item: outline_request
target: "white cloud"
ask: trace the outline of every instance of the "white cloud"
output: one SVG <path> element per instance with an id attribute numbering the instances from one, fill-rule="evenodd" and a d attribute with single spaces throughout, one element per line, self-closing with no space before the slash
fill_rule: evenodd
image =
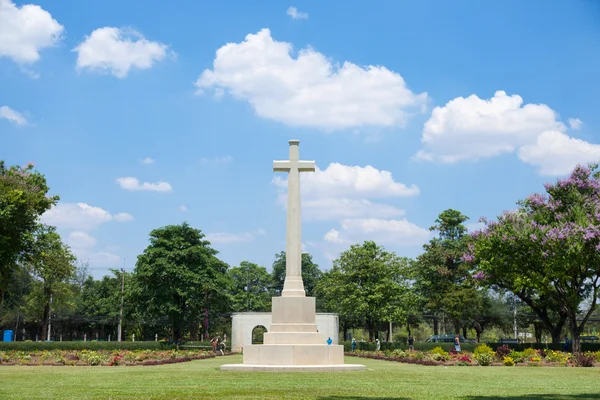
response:
<path id="1" fill-rule="evenodd" d="M 535 143 L 521 147 L 518 154 L 521 160 L 538 167 L 540 175 L 567 175 L 578 164 L 586 165 L 591 162 L 600 162 L 600 145 L 589 143 L 585 141 L 571 137 L 559 131 L 546 131 L 539 135 Z"/>
<path id="2" fill-rule="evenodd" d="M 6 119 L 11 122 L 17 125 L 23 125 L 27 124 L 27 120 L 26 119 L 23 115 L 7 106 L 4 106 L 0 107 L 0 118 Z"/>
<path id="3" fill-rule="evenodd" d="M 429 230 L 418 226 L 404 219 L 387 219 L 365 218 L 358 218 L 354 219 L 345 219 L 340 222 L 340 230 L 333 229 L 325 234 L 324 239 L 329 242 L 338 244 L 347 243 L 358 243 L 368 240 L 372 240 L 378 243 L 385 244 L 390 244 L 398 246 L 413 246 L 423 244 L 430 238 L 431 234 Z"/>
<path id="4" fill-rule="evenodd" d="M 111 221 L 124 222 L 133 220 L 133 217 L 127 213 L 119 213 L 114 215 L 99 207 L 91 206 L 85 203 L 72 203 L 60 202 L 42 215 L 41 221 L 46 224 L 55 226 L 59 228 L 80 231 L 88 231 L 93 229 L 104 223 Z"/>
<path id="5" fill-rule="evenodd" d="M 449 163 L 465 160 L 474 160 L 511 152 L 521 146 L 533 142 L 541 132 L 548 130 L 564 131 L 566 128 L 562 122 L 558 121 L 558 114 L 545 104 L 523 104 L 523 99 L 517 95 L 508 96 L 504 91 L 497 91 L 492 99 L 486 100 L 473 95 L 466 98 L 459 97 L 452 100 L 442 107 L 436 107 L 432 112 L 430 119 L 424 124 L 422 140 L 423 149 L 417 153 L 416 158 L 428 161 L 438 160 Z"/>
<path id="6" fill-rule="evenodd" d="M 144 36 L 134 30 L 111 27 L 103 27 L 95 30 L 80 44 L 73 50 L 78 53 L 76 69 L 87 69 L 91 71 L 107 71 L 119 78 L 125 78 L 132 68 L 146 69 L 151 68 L 154 62 L 161 60 L 166 57 L 168 46 L 164 44 L 147 40 Z"/>
<path id="7" fill-rule="evenodd" d="M 329 230 L 324 236 L 325 241 L 337 244 L 348 244 L 352 242 L 350 242 L 341 238 L 339 230 L 334 229 Z"/>
<path id="8" fill-rule="evenodd" d="M 580 129 L 582 124 L 583 124 L 583 121 L 578 118 L 569 118 L 568 121 L 570 128 L 574 130 L 578 130 Z"/>
<path id="9" fill-rule="evenodd" d="M 64 27 L 57 22 L 49 13 L 37 5 L 29 4 L 18 7 L 10 0 L 0 0 L 0 57 L 4 56 L 22 64 L 32 64 L 40 59 L 39 50 L 54 46 L 61 38 Z"/>
<path id="10" fill-rule="evenodd" d="M 83 249 L 90 248 L 94 247 L 96 243 L 96 239 L 90 235 L 85 232 L 79 231 L 74 231 L 69 234 L 68 243 L 72 248 L 77 249 Z"/>
<path id="11" fill-rule="evenodd" d="M 391 205 L 378 203 L 374 203 L 366 199 L 353 199 L 343 198 L 328 197 L 324 198 L 310 199 L 303 200 L 301 204 L 302 208 L 303 216 L 310 220 L 325 220 L 351 218 L 359 216 L 369 218 L 392 218 L 404 215 L 405 211 Z"/>
<path id="12" fill-rule="evenodd" d="M 301 174 L 302 193 L 308 196 L 317 197 L 367 197 L 371 198 L 392 197 L 402 197 L 419 195 L 419 188 L 415 185 L 407 186 L 394 180 L 391 172 L 377 169 L 369 165 L 365 167 L 355 166 L 349 166 L 337 163 L 331 163 L 324 171 L 317 167 L 315 173 L 305 173 Z M 287 188 L 287 179 L 277 175 L 273 181 L 275 185 L 281 188 Z"/>
<path id="13" fill-rule="evenodd" d="M 181 205 L 177 208 L 182 212 L 188 212 L 189 210 L 187 206 L 185 205 Z"/>
<path id="14" fill-rule="evenodd" d="M 412 109 L 421 109 L 427 102 L 427 93 L 415 94 L 409 89 L 401 75 L 382 66 L 368 66 L 364 68 L 349 62 L 344 62 L 341 66 L 333 63 L 324 55 L 310 48 L 302 49 L 293 59 L 291 43 L 274 41 L 269 29 L 263 29 L 255 34 L 249 34 L 242 43 L 228 43 L 217 50 L 212 69 L 205 69 L 196 82 L 199 94 L 210 88 L 223 89 L 236 98 L 246 100 L 260 117 L 271 119 L 293 126 L 304 126 L 320 128 L 328 131 L 363 126 L 403 127 Z"/>
<path id="15" fill-rule="evenodd" d="M 308 19 L 308 17 L 309 17 L 307 13 L 298 11 L 296 7 L 292 6 L 290 6 L 287 10 L 287 15 L 291 17 L 291 18 L 295 20 L 304 19 Z"/>
<path id="16" fill-rule="evenodd" d="M 116 254 L 104 251 L 94 251 L 90 249 L 82 248 L 73 248 L 73 252 L 79 260 L 84 261 L 88 261 L 92 265 L 123 266 L 123 258 Z"/>
<path id="17" fill-rule="evenodd" d="M 150 165 L 155 163 L 155 160 L 150 157 L 147 157 L 142 160 L 141 159 L 141 163 L 146 165 Z"/>
<path id="18" fill-rule="evenodd" d="M 230 156 L 223 156 L 221 157 L 213 157 L 209 158 L 205 157 L 201 158 L 200 161 L 202 164 L 223 165 L 233 162 L 233 158 Z"/>
<path id="19" fill-rule="evenodd" d="M 126 190 L 139 191 L 146 191 L 167 192 L 171 192 L 172 188 L 170 184 L 162 181 L 154 183 L 150 183 L 146 182 L 141 183 L 137 178 L 131 177 L 121 177 L 116 180 L 120 187 Z"/>
<path id="20" fill-rule="evenodd" d="M 261 236 L 266 234 L 266 230 L 259 228 L 252 232 L 234 233 L 219 232 L 206 234 L 207 240 L 213 244 L 226 244 L 239 243 L 250 242 L 254 240 L 257 236 Z"/>

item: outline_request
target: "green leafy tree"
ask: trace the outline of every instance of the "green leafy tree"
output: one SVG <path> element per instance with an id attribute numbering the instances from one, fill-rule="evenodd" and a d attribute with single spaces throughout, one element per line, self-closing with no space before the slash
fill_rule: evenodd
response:
<path id="1" fill-rule="evenodd" d="M 325 296 L 327 304 L 340 314 L 351 316 L 356 319 L 360 318 L 369 332 L 370 339 L 374 339 L 377 328 L 381 323 L 390 321 L 403 322 L 413 310 L 413 296 L 409 284 L 409 261 L 385 250 L 371 241 L 367 241 L 360 245 L 352 245 L 350 249 L 340 254 L 339 258 L 334 260 L 332 268 L 320 282 L 318 291 Z"/>
<path id="2" fill-rule="evenodd" d="M 423 246 L 424 250 L 413 265 L 413 273 L 415 280 L 414 286 L 423 301 L 423 309 L 434 315 L 434 334 L 439 334 L 439 323 L 438 315 L 444 312 L 454 323 L 456 332 L 465 327 L 474 316 L 475 311 L 481 304 L 481 297 L 473 280 L 470 273 L 471 266 L 461 260 L 471 239 L 464 224 L 469 219 L 457 210 L 449 209 L 442 212 L 436 220 L 436 224 L 429 229 L 433 231 L 437 231 L 439 235 Z"/>
<path id="3" fill-rule="evenodd" d="M 272 279 L 266 268 L 247 261 L 242 261 L 239 267 L 230 268 L 228 272 L 230 277 L 231 285 L 231 307 L 233 312 L 248 311 L 265 312 L 270 311 L 271 307 L 272 289 Z"/>
<path id="4" fill-rule="evenodd" d="M 37 227 L 38 218 L 54 204 L 59 200 L 58 196 L 47 197 L 49 189 L 44 176 L 33 170 L 34 166 L 30 163 L 25 167 L 14 166 L 6 168 L 4 161 L 0 161 L 0 307 L 7 287 L 11 281 L 11 275 L 17 267 L 17 259 L 27 251 L 33 240 L 33 235 Z"/>
<path id="5" fill-rule="evenodd" d="M 38 284 L 34 286 L 32 298 L 37 299 L 43 306 L 43 319 L 42 338 L 46 338 L 51 309 L 51 301 L 57 305 L 67 303 L 72 296 L 70 282 L 74 275 L 76 269 L 75 264 L 76 258 L 71 252 L 68 246 L 63 243 L 60 236 L 54 227 L 45 225 L 39 225 L 29 252 L 25 258 L 26 262 Z M 68 307 L 73 307 L 72 302 Z"/>
<path id="6" fill-rule="evenodd" d="M 302 277 L 306 294 L 307 296 L 311 297 L 315 296 L 315 289 L 323 274 L 318 265 L 313 262 L 312 257 L 309 253 L 303 253 L 301 262 L 302 266 Z M 283 289 L 286 271 L 286 255 L 285 251 L 282 251 L 275 255 L 275 260 L 272 266 L 272 275 L 273 287 L 275 291 L 275 295 L 280 296 Z"/>
<path id="7" fill-rule="evenodd" d="M 476 235 L 477 239 L 465 258 L 479 267 L 481 281 L 510 289 L 534 310 L 552 333 L 554 342 L 558 340 L 560 322 L 567 318 L 572 337 L 574 353 L 580 350 L 580 336 L 588 320 L 596 308 L 600 285 L 600 173 L 596 164 L 586 168 L 578 165 L 567 179 L 561 179 L 553 184 L 545 184 L 546 194 L 535 194 L 520 202 L 518 210 L 505 213 L 495 222 L 487 222 L 487 227 Z M 552 304 L 560 318 L 558 323 L 550 324 L 549 316 L 546 308 L 539 308 L 535 302 L 538 298 L 544 304 Z"/>
<path id="8" fill-rule="evenodd" d="M 199 323 L 206 314 L 213 315 L 227 308 L 227 289 L 229 285 L 227 271 L 228 265 L 216 257 L 218 252 L 212 248 L 201 231 L 184 223 L 180 225 L 171 225 L 153 230 L 150 234 L 150 244 L 138 258 L 135 269 L 136 287 L 136 295 L 140 305 L 146 315 L 155 318 L 167 315 L 172 326 L 173 341 L 182 340 L 185 328 Z"/>

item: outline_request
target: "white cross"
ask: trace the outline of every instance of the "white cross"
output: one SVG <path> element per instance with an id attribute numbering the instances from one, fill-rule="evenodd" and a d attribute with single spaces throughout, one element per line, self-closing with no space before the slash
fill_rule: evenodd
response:
<path id="1" fill-rule="evenodd" d="M 288 172 L 287 226 L 286 233 L 286 275 L 282 295 L 283 296 L 305 297 L 305 293 L 302 278 L 301 262 L 302 256 L 301 229 L 300 186 L 300 172 L 314 172 L 316 167 L 315 161 L 299 161 L 299 140 L 289 140 L 289 160 L 273 161 L 273 168 L 275 172 Z"/>

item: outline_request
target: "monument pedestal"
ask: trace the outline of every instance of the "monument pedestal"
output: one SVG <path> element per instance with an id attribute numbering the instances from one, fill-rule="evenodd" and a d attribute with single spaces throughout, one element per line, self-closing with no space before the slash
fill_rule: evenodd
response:
<path id="1" fill-rule="evenodd" d="M 274 297 L 272 305 L 272 323 L 269 332 L 264 334 L 264 345 L 244 345 L 243 350 L 243 364 L 230 364 L 221 366 L 221 370 L 254 371 L 338 371 L 361 370 L 365 369 L 364 365 L 344 364 L 344 350 L 342 345 L 326 345 L 327 338 L 316 329 L 315 297 Z"/>

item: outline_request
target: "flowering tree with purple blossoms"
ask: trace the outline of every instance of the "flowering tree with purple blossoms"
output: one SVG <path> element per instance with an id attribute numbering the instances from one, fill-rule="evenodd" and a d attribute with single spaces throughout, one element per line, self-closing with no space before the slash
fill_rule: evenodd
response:
<path id="1" fill-rule="evenodd" d="M 546 194 L 535 194 L 520 202 L 517 211 L 504 213 L 496 222 L 487 222 L 485 229 L 475 234 L 475 240 L 463 259 L 477 266 L 480 280 L 512 291 L 533 309 L 552 334 L 554 343 L 559 340 L 561 327 L 568 321 L 575 353 L 580 350 L 580 337 L 586 323 L 596 308 L 600 285 L 600 173 L 596 164 L 586 168 L 578 165 L 567 179 L 560 179 L 553 184 L 545 184 Z"/>

